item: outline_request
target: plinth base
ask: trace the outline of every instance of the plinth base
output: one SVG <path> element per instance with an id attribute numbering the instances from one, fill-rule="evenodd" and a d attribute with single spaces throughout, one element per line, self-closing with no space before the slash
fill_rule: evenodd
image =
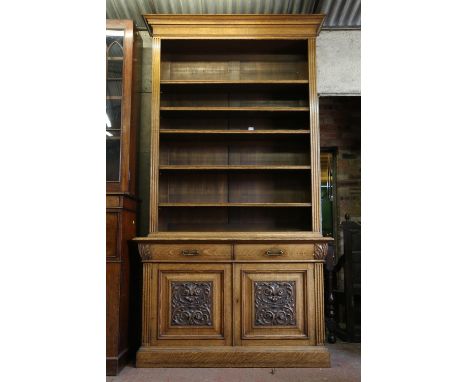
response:
<path id="1" fill-rule="evenodd" d="M 187 348 L 149 347 L 141 347 L 137 354 L 136 363 L 136 367 L 253 367 L 271 367 L 277 368 L 300 367 L 317 367 L 326 368 L 330 367 L 330 355 L 327 349 L 322 346 L 285 346 L 269 347 L 252 346 L 248 347 L 209 347 Z"/>
<path id="2" fill-rule="evenodd" d="M 128 349 L 126 349 L 120 353 L 118 357 L 106 357 L 106 375 L 109 376 L 116 376 L 127 363 L 128 355 Z"/>

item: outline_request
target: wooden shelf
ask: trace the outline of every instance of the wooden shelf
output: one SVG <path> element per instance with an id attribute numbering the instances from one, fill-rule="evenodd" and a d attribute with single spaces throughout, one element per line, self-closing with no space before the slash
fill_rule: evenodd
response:
<path id="1" fill-rule="evenodd" d="M 312 168 L 309 166 L 301 166 L 267 165 L 226 165 L 228 166 L 220 165 L 212 165 L 214 166 L 206 165 L 160 165 L 159 168 L 161 170 L 187 170 L 191 171 L 208 170 L 309 170 Z"/>
<path id="2" fill-rule="evenodd" d="M 266 207 L 270 208 L 271 207 L 275 208 L 286 207 L 311 207 L 311 203 L 159 203 L 159 207 Z"/>
<path id="3" fill-rule="evenodd" d="M 289 84 L 293 85 L 298 84 L 307 84 L 310 82 L 307 80 L 162 80 L 159 82 L 163 85 L 185 85 L 198 84 L 202 85 L 219 84 L 235 84 L 233 85 L 252 84 L 254 85 L 259 84 Z"/>
<path id="4" fill-rule="evenodd" d="M 240 241 L 263 241 L 267 242 L 276 241 L 294 241 L 317 242 L 327 243 L 332 241 L 333 239 L 327 237 L 323 237 L 320 232 L 302 231 L 270 231 L 266 232 L 258 231 L 254 232 L 232 231 L 223 232 L 186 231 L 182 232 L 157 232 L 151 233 L 146 237 L 132 239 L 144 242 L 151 242 L 155 240 L 166 241 L 186 241 L 190 242 L 197 241 L 219 241 L 223 242 Z"/>
<path id="5" fill-rule="evenodd" d="M 109 100 L 121 100 L 122 98 L 122 96 L 106 96 L 106 99 Z"/>
<path id="6" fill-rule="evenodd" d="M 306 135 L 310 134 L 310 130 L 258 130 L 218 130 L 178 129 L 161 129 L 160 132 L 161 134 L 174 135 L 193 134 L 220 135 L 287 135 L 291 134 L 296 135 Z"/>
<path id="7" fill-rule="evenodd" d="M 278 112 L 309 112 L 309 107 L 287 107 L 265 106 L 257 106 L 235 107 L 212 107 L 208 106 L 192 107 L 173 107 L 163 106 L 165 107 L 160 107 L 160 111 L 255 111 Z"/>

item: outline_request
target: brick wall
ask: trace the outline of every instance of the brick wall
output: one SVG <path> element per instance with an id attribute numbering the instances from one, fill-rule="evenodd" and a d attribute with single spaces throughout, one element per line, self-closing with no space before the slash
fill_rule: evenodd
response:
<path id="1" fill-rule="evenodd" d="M 336 176 L 338 201 L 337 206 L 339 222 L 343 221 L 346 213 L 350 214 L 353 221 L 361 221 L 361 187 L 360 174 L 361 170 L 360 159 L 361 133 L 360 135 L 361 105 L 361 98 L 357 96 L 348 97 L 342 96 L 336 96 L 332 97 L 319 97 L 320 129 L 321 148 L 337 148 L 337 169 Z"/>

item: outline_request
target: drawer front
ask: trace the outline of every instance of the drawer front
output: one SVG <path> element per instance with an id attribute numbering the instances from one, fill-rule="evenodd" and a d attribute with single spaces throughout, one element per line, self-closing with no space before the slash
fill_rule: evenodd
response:
<path id="1" fill-rule="evenodd" d="M 111 196 L 107 195 L 106 198 L 106 208 L 116 208 L 121 207 L 121 198 L 118 196 Z"/>
<path id="2" fill-rule="evenodd" d="M 239 244 L 234 246 L 234 253 L 235 259 L 244 261 L 251 260 L 273 260 L 277 261 L 284 260 L 314 260 L 314 244 L 293 244 L 271 243 L 269 244 Z"/>
<path id="3" fill-rule="evenodd" d="M 148 246 L 150 257 L 150 259 L 155 260 L 186 261 L 201 261 L 231 260 L 232 256 L 232 245 L 200 244 L 189 244 L 156 244 Z"/>

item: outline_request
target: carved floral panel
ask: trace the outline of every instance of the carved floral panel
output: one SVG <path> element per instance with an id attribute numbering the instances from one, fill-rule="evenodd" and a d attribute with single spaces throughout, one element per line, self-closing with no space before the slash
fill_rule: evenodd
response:
<path id="1" fill-rule="evenodd" d="M 295 281 L 254 281 L 255 326 L 283 326 L 296 325 L 295 289 L 296 285 Z"/>
<path id="2" fill-rule="evenodd" d="M 178 326 L 212 326 L 212 303 L 213 283 L 211 282 L 171 282 L 171 325 Z"/>

